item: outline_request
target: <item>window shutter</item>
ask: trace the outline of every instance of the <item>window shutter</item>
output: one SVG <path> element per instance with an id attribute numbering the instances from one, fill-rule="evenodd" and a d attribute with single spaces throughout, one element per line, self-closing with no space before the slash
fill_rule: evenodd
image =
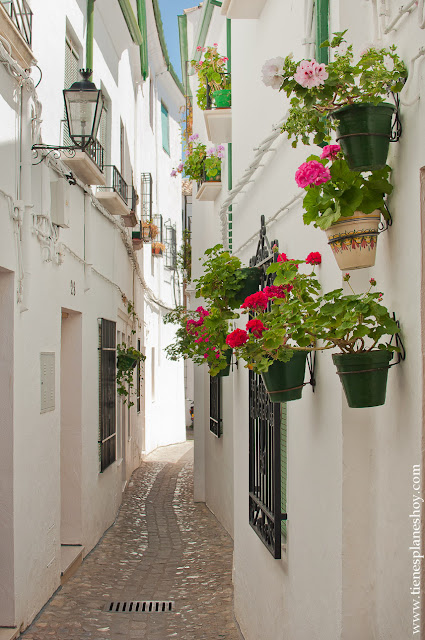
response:
<path id="1" fill-rule="evenodd" d="M 169 119 L 168 110 L 162 102 L 161 105 L 161 114 L 162 136 L 162 141 L 163 149 L 170 155 L 169 138 Z"/>
<path id="2" fill-rule="evenodd" d="M 77 50 L 67 36 L 65 44 L 65 59 L 64 82 L 64 88 L 67 89 L 75 82 L 79 80 L 79 70 L 80 66 L 79 61 L 79 55 Z M 69 135 L 69 132 L 66 120 L 66 112 L 64 109 L 63 145 L 73 146 L 73 143 Z"/>
<path id="3" fill-rule="evenodd" d="M 99 323 L 99 432 L 100 466 L 102 472 L 116 460 L 116 323 L 102 318 Z"/>

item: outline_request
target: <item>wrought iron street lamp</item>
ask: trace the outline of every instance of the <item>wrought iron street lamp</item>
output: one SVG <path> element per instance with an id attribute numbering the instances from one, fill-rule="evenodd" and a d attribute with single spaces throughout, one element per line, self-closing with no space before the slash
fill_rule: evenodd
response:
<path id="1" fill-rule="evenodd" d="M 52 145 L 36 144 L 32 146 L 32 150 L 36 152 L 39 150 L 58 151 L 62 150 L 75 153 L 78 150 L 84 150 L 91 144 L 95 142 L 103 107 L 103 99 L 102 94 L 89 79 L 92 73 L 92 69 L 81 69 L 80 73 L 83 79 L 73 83 L 71 87 L 63 91 L 64 97 L 66 116 L 69 134 L 74 146 L 56 146 Z"/>
<path id="2" fill-rule="evenodd" d="M 76 146 L 82 149 L 95 140 L 101 116 L 103 105 L 103 98 L 100 90 L 97 90 L 95 84 L 89 80 L 93 70 L 87 69 L 85 70 L 80 70 L 83 79 L 72 84 L 70 88 L 63 91 L 69 132 L 70 137 Z"/>

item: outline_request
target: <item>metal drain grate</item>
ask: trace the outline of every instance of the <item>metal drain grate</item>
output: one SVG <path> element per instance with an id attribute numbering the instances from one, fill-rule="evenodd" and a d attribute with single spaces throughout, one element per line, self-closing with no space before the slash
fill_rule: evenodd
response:
<path id="1" fill-rule="evenodd" d="M 113 601 L 106 604 L 103 611 L 114 613 L 154 613 L 171 612 L 174 608 L 174 601 Z"/>

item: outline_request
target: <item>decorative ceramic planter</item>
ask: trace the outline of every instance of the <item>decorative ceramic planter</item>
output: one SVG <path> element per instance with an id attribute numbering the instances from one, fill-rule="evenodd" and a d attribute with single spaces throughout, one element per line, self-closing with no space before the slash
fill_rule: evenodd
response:
<path id="1" fill-rule="evenodd" d="M 339 121 L 336 138 L 340 145 L 351 171 L 370 171 L 382 169 L 386 164 L 391 134 L 392 117 L 396 107 L 390 103 L 382 103 L 378 105 L 365 103 L 344 106 L 332 113 L 331 117 Z"/>
<path id="2" fill-rule="evenodd" d="M 342 218 L 326 230 L 328 241 L 338 265 L 342 271 L 370 267 L 375 264 L 378 230 L 381 214 L 379 210 L 376 210 L 370 214 L 365 214 L 359 211 L 354 212 L 353 216 Z"/>
<path id="3" fill-rule="evenodd" d="M 231 104 L 231 90 L 225 89 L 217 90 L 212 93 L 216 108 L 230 108 Z"/>
<path id="4" fill-rule="evenodd" d="M 258 291 L 261 283 L 261 272 L 260 268 L 256 267 L 245 267 L 238 270 L 245 276 L 245 277 L 240 290 L 235 299 L 238 307 L 245 301 L 246 297 Z"/>
<path id="5" fill-rule="evenodd" d="M 354 408 L 361 408 L 379 406 L 385 403 L 389 363 L 393 356 L 392 352 L 376 350 L 372 351 L 352 354 L 336 354 L 332 356 L 334 364 L 336 365 L 343 387 L 349 407 Z"/>
<path id="6" fill-rule="evenodd" d="M 208 176 L 205 172 L 205 175 L 203 177 L 203 182 L 221 182 L 221 171 L 220 171 L 214 176 Z"/>
<path id="7" fill-rule="evenodd" d="M 288 362 L 274 361 L 267 371 L 261 374 L 267 391 L 272 402 L 286 402 L 296 400 L 302 397 L 307 352 L 303 351 L 296 351 Z"/>

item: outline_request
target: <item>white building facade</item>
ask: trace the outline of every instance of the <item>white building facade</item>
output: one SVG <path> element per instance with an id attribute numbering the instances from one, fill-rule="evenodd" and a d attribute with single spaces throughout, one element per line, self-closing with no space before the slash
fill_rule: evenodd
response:
<path id="1" fill-rule="evenodd" d="M 0 627 L 25 628 L 65 578 L 68 570 L 92 549 L 115 518 L 126 483 L 144 455 L 158 446 L 185 441 L 184 366 L 166 361 L 161 349 L 173 339 L 173 326 L 162 324 L 162 316 L 182 299 L 182 285 L 175 263 L 182 232 L 181 182 L 169 176 L 181 156 L 180 112 L 184 102 L 181 85 L 169 63 L 157 1 L 33 0 L 0 4 L 0 109 L 2 124 L 0 159 L 2 169 L 0 183 L 0 389 Z M 86 152 L 31 151 L 34 144 L 66 146 L 71 143 L 66 131 L 62 90 L 78 79 L 78 69 L 87 67 L 93 64 L 93 82 L 102 92 L 104 106 L 96 143 Z M 116 356 L 119 343 L 133 346 L 146 355 L 145 365 L 135 368 L 131 408 L 116 393 Z M 155 223 L 154 239 L 142 238 L 151 223 Z M 154 256 L 154 241 L 161 245 Z"/>
<path id="2" fill-rule="evenodd" d="M 318 276 L 325 292 L 343 286 L 342 277 L 322 231 L 303 225 L 301 196 L 294 179 L 295 170 L 311 153 L 320 153 L 320 148 L 300 145 L 294 150 L 280 128 L 289 104 L 284 95 L 263 85 L 260 73 L 265 60 L 293 52 L 295 61 L 316 56 L 316 27 L 325 20 L 329 34 L 347 29 L 346 37 L 357 55 L 369 44 L 382 47 L 394 44 L 409 70 L 409 78 L 401 94 L 402 137 L 389 149 L 394 191 L 388 202 L 394 222 L 388 231 L 380 235 L 375 267 L 351 272 L 351 283 L 358 292 L 368 288 L 369 278 L 375 277 L 387 307 L 397 315 L 407 356 L 404 362 L 390 370 L 385 406 L 368 409 L 349 409 L 329 353 L 316 354 L 315 391 L 307 385 L 300 400 L 281 407 L 279 469 L 282 503 L 281 513 L 288 515 L 281 528 L 281 545 L 277 553 L 271 554 L 250 515 L 250 465 L 261 444 L 249 441 L 249 373 L 241 361 L 221 383 L 221 433 L 219 438 L 210 431 L 210 382 L 206 366 L 195 372 L 195 499 L 205 502 L 234 537 L 235 614 L 246 640 L 265 638 L 300 640 L 400 638 L 421 637 L 423 627 L 424 561 L 414 564 L 417 535 L 413 528 L 414 494 L 424 499 L 423 354 L 423 222 L 425 213 L 424 150 L 418 142 L 424 135 L 425 120 L 423 3 L 406 3 L 403 9 L 393 0 L 282 2 L 278 0 L 225 0 L 222 4 L 208 0 L 202 6 L 186 12 L 188 60 L 195 58 L 199 48 L 218 43 L 218 51 L 230 58 L 232 84 L 231 137 L 214 142 L 229 142 L 222 172 L 222 188 L 213 202 L 198 201 L 194 189 L 192 226 L 194 278 L 200 275 L 199 260 L 205 249 L 219 242 L 231 248 L 246 267 L 257 249 L 261 214 L 265 216 L 268 239 L 279 241 L 279 250 L 294 258 L 304 259 L 313 250 L 323 254 Z M 194 101 L 193 131 L 208 141 L 205 117 Z M 191 95 L 196 95 L 197 79 L 189 77 Z M 420 541 L 423 549 L 423 515 Z"/>

